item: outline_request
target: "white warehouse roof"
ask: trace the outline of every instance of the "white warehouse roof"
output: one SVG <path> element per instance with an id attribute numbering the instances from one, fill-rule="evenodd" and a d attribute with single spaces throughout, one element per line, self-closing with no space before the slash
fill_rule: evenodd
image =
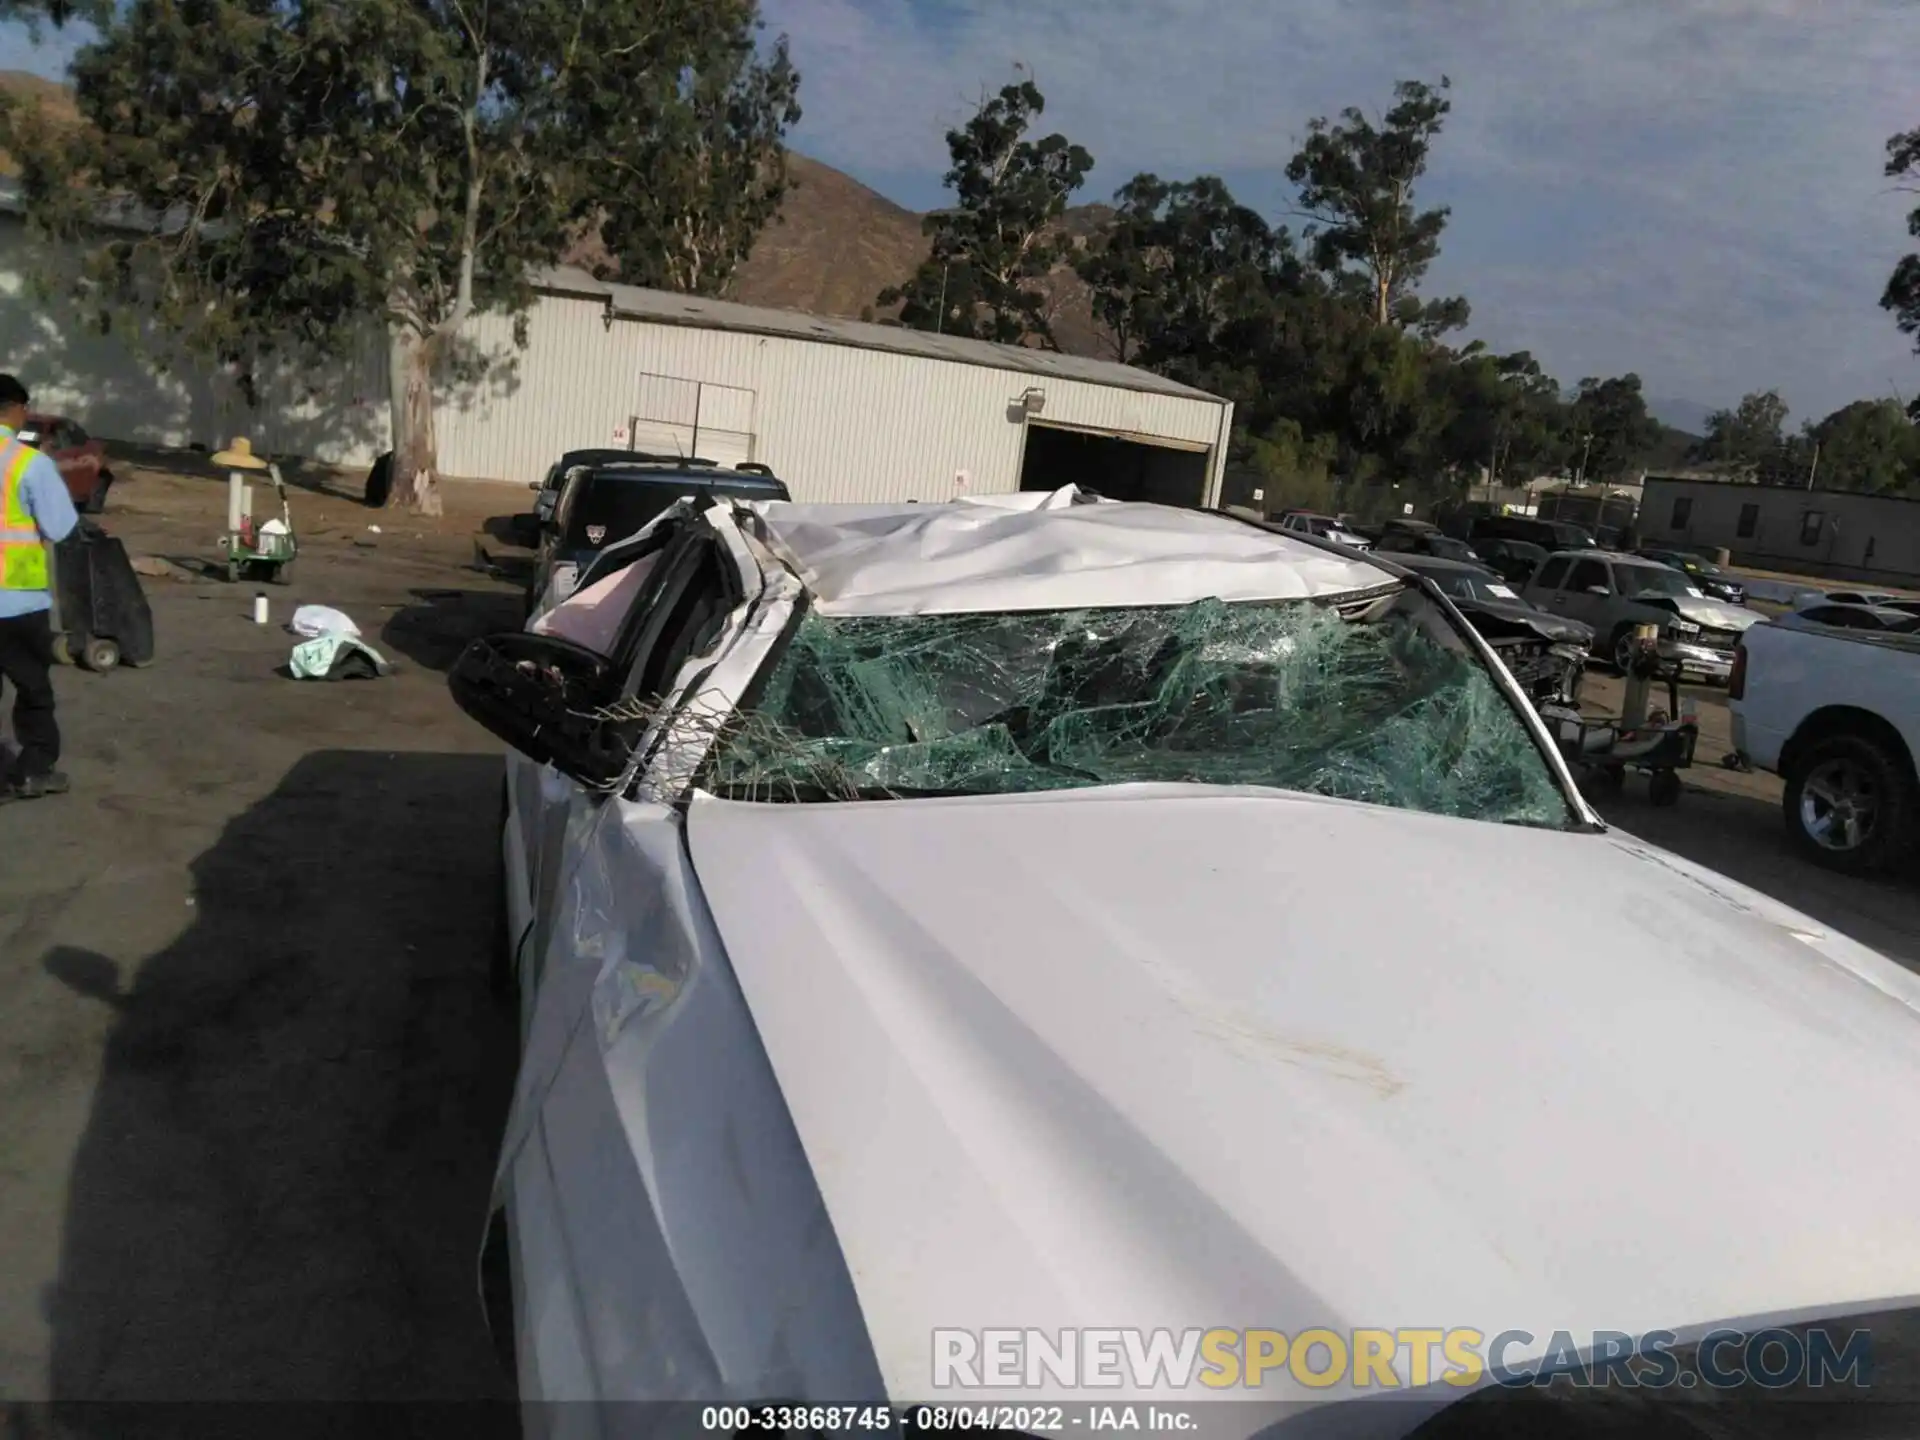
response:
<path id="1" fill-rule="evenodd" d="M 1199 400 L 1220 401 L 1219 397 L 1133 366 L 1027 347 L 942 335 L 901 327 L 742 304 L 709 298 L 600 281 L 579 269 L 557 268 L 536 272 L 535 283 L 541 291 L 604 302 L 615 316 L 644 322 L 775 336 L 981 366 Z"/>

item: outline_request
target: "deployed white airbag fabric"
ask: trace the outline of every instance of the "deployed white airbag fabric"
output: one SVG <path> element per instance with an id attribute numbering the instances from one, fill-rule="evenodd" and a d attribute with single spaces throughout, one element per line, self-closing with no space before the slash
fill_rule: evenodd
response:
<path id="1" fill-rule="evenodd" d="M 649 555 L 568 596 L 558 605 L 540 615 L 529 627 L 533 632 L 567 640 L 601 654 L 610 654 L 616 643 L 621 625 L 658 557 Z"/>

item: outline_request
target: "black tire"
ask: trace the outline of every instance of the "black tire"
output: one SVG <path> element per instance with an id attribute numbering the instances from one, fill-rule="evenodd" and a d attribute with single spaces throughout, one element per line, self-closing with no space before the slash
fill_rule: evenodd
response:
<path id="1" fill-rule="evenodd" d="M 227 582 L 231 584 L 239 584 L 244 572 L 244 567 L 241 561 L 229 559 L 225 567 L 225 574 Z"/>
<path id="2" fill-rule="evenodd" d="M 269 577 L 270 583 L 282 586 L 290 584 L 291 580 L 291 567 L 293 562 L 289 560 L 271 567 Z"/>
<path id="3" fill-rule="evenodd" d="M 1651 804 L 1660 808 L 1670 807 L 1678 803 L 1682 792 L 1682 784 L 1677 773 L 1669 770 L 1654 771 L 1649 778 L 1649 796 Z"/>
<path id="4" fill-rule="evenodd" d="M 1826 868 L 1846 874 L 1873 874 L 1897 868 L 1911 853 L 1916 807 L 1915 781 L 1907 758 L 1876 737 L 1842 732 L 1810 742 L 1794 757 L 1783 795 L 1783 813 L 1791 840 L 1804 857 Z"/>
<path id="5" fill-rule="evenodd" d="M 55 663 L 65 666 L 74 666 L 75 659 L 71 644 L 67 635 L 63 633 L 53 636 L 51 648 Z"/>
<path id="6" fill-rule="evenodd" d="M 117 667 L 120 660 L 120 650 L 118 644 L 110 639 L 95 636 L 87 642 L 82 658 L 85 668 L 96 673 L 105 673 Z"/>
<path id="7" fill-rule="evenodd" d="M 1630 643 L 1635 626 L 1630 622 L 1624 622 L 1615 628 L 1611 635 L 1607 654 L 1609 663 L 1617 673 L 1624 677 L 1629 675 L 1631 667 L 1622 660 L 1622 653 L 1626 645 Z"/>
<path id="8" fill-rule="evenodd" d="M 368 508 L 385 508 L 391 491 L 392 452 L 387 452 L 377 457 L 370 470 L 363 491 L 363 503 Z"/>

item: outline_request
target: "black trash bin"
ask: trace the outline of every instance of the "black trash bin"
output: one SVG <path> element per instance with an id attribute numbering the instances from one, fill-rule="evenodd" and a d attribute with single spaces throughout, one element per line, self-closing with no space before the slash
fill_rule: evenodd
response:
<path id="1" fill-rule="evenodd" d="M 85 519 L 68 538 L 53 547 L 55 649 L 62 661 L 103 672 L 124 664 L 138 667 L 151 663 L 155 654 L 153 623 L 149 603 L 123 543 Z"/>

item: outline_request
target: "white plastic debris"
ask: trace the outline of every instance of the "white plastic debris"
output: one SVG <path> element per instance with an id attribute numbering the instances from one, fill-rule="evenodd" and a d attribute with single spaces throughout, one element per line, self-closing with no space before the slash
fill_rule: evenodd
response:
<path id="1" fill-rule="evenodd" d="M 367 528 L 368 531 L 375 534 L 383 533 L 380 526 L 376 524 L 370 524 Z"/>
<path id="2" fill-rule="evenodd" d="M 323 680 L 384 677 L 393 673 L 390 663 L 362 640 L 341 634 L 327 634 L 305 641 L 293 648 L 289 662 L 289 671 L 294 679 Z"/>
<path id="3" fill-rule="evenodd" d="M 329 606 L 308 604 L 296 608 L 288 627 L 295 633 L 312 639 L 329 634 L 357 639 L 362 633 L 354 622 L 344 613 Z"/>

